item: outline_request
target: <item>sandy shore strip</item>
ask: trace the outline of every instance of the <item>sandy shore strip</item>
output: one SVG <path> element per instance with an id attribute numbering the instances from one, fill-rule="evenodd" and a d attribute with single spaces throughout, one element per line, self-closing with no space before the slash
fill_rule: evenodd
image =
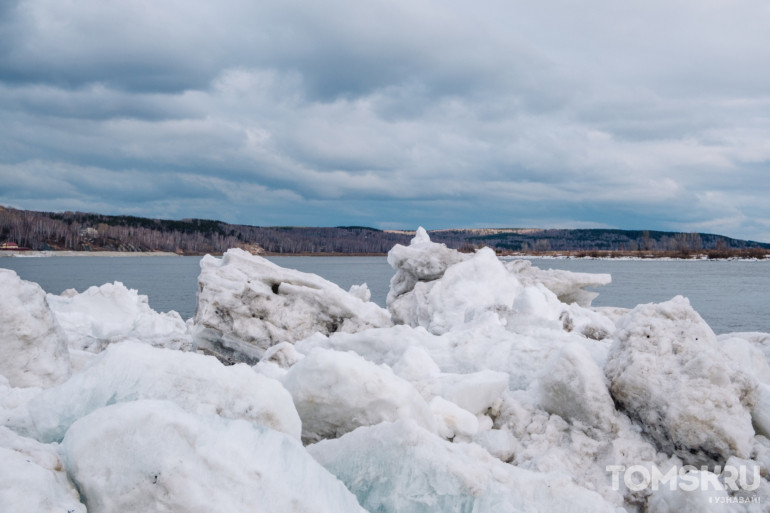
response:
<path id="1" fill-rule="evenodd" d="M 49 257 L 127 257 L 147 256 L 149 257 L 162 256 L 180 256 L 172 252 L 131 252 L 109 251 L 11 251 L 0 251 L 0 257 L 40 257 L 44 258 Z"/>

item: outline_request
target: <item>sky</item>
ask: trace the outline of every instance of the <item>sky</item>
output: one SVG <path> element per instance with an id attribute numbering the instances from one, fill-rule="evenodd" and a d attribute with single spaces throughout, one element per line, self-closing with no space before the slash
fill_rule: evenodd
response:
<path id="1" fill-rule="evenodd" d="M 611 228 L 709 232 L 770 243 L 770 4 L 765 0 L 474 0 L 217 0 L 1 0 L 0 17 L 0 205 L 42 211 L 79 211 L 178 219 L 195 217 L 250 225 L 367 226 L 384 229 L 503 227 Z"/>

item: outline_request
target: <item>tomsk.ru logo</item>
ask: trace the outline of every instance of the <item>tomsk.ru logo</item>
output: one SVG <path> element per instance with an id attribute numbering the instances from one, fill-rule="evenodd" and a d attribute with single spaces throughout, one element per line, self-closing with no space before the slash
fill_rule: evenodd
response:
<path id="1" fill-rule="evenodd" d="M 635 465 L 628 467 L 621 465 L 606 465 L 606 471 L 612 473 L 612 487 L 615 491 L 620 490 L 621 475 L 623 484 L 631 491 L 641 491 L 647 489 L 654 491 L 666 486 L 672 491 L 678 489 L 684 491 L 707 490 L 753 491 L 760 487 L 760 465 L 733 465 L 717 466 L 712 470 L 705 466 L 698 468 L 690 465 L 686 465 L 681 467 L 673 466 L 664 473 L 656 466 Z"/>

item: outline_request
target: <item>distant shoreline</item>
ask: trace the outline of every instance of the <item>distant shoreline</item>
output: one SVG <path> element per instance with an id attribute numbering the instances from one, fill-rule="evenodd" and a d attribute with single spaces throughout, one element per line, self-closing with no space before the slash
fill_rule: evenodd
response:
<path id="1" fill-rule="evenodd" d="M 179 256 L 202 257 L 207 253 L 201 254 L 181 254 L 173 252 L 166 252 L 156 251 L 148 252 L 112 251 L 81 251 L 59 250 L 35 251 L 37 250 L 5 250 L 0 252 L 0 257 L 37 258 L 72 257 L 136 257 Z M 258 256 L 268 257 L 287 256 L 339 257 L 340 256 L 363 257 L 386 257 L 387 253 L 313 253 L 301 252 L 299 253 L 262 253 Z M 208 253 L 218 257 L 222 256 L 222 253 Z"/>
<path id="2" fill-rule="evenodd" d="M 640 261 L 764 261 L 770 261 L 770 256 L 750 256 L 733 254 L 716 257 L 701 253 L 684 256 L 661 252 L 661 254 L 647 253 L 640 255 L 631 253 L 609 252 L 602 254 L 586 254 L 586 252 L 540 252 L 534 253 L 507 252 L 498 254 L 499 257 L 506 259 L 526 258 L 584 260 L 617 260 Z M 17 251 L 13 250 L 0 251 L 0 257 L 31 258 L 80 257 L 160 257 L 179 256 L 202 257 L 205 254 L 181 254 L 170 252 L 90 251 L 51 250 L 46 251 L 26 250 Z M 258 255 L 266 257 L 387 257 L 387 253 L 312 253 L 308 252 L 290 253 L 275 253 L 267 252 Z M 222 253 L 209 253 L 220 258 Z"/>
<path id="3" fill-rule="evenodd" d="M 315 227 L 289 226 L 258 226 L 230 224 L 215 220 L 195 219 L 171 220 L 77 212 L 39 212 L 0 207 L 0 250 L 14 250 L 24 247 L 34 251 L 82 251 L 110 255 L 107 251 L 134 254 L 144 251 L 160 251 L 188 256 L 218 255 L 230 248 L 239 247 L 257 254 L 270 256 L 293 255 L 311 256 L 364 255 L 384 255 L 396 244 L 408 245 L 415 232 L 411 230 L 383 230 L 362 226 Z M 708 259 L 743 258 L 763 258 L 770 253 L 770 243 L 736 239 L 716 234 L 655 231 L 657 230 L 513 228 L 467 228 L 431 230 L 427 232 L 432 241 L 467 253 L 481 247 L 490 247 L 500 255 L 519 254 L 536 256 L 557 254 L 592 257 L 616 257 L 625 256 L 657 258 L 668 256 L 676 258 L 690 258 L 694 255 L 705 254 Z M 51 256 L 50 253 L 39 253 L 34 256 Z"/>
<path id="4" fill-rule="evenodd" d="M 121 257 L 144 256 L 181 256 L 172 252 L 131 252 L 109 251 L 63 251 L 51 250 L 47 251 L 25 250 L 21 251 L 9 250 L 4 251 L 0 251 L 0 258 L 5 257 L 32 258 L 45 258 L 74 256 L 79 257 Z"/>

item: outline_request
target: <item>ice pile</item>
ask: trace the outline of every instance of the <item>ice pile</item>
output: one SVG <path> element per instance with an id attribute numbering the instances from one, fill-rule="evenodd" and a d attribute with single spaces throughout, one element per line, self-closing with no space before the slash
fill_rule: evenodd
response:
<path id="1" fill-rule="evenodd" d="M 0 358 L 0 372 L 12 387 L 50 386 L 66 380 L 70 373 L 69 355 L 65 335 L 46 302 L 45 293 L 39 285 L 22 280 L 12 271 L 0 269 L 0 343 L 2 358 Z"/>
<path id="2" fill-rule="evenodd" d="M 216 360 L 199 354 L 163 349 L 155 349 L 145 344 L 127 342 L 112 345 L 99 355 L 84 369 L 62 384 L 43 391 L 29 403 L 29 409 L 40 439 L 44 441 L 60 441 L 72 423 L 93 411 L 112 404 L 147 399 L 166 400 L 194 413 L 218 415 L 227 418 L 247 420 L 285 433 L 299 440 L 301 427 L 299 417 L 286 389 L 276 381 L 256 373 L 248 365 L 240 364 L 226 367 Z"/>
<path id="3" fill-rule="evenodd" d="M 231 249 L 220 260 L 210 256 L 202 258 L 194 334 L 197 346 L 223 359 L 255 363 L 260 360 L 265 350 L 279 342 L 294 342 L 315 333 L 353 332 L 372 327 L 383 327 L 391 324 L 389 314 L 375 304 L 362 299 L 362 289 L 349 294 L 334 284 L 315 275 L 282 268 L 266 259 L 253 256 L 241 249 Z"/>
<path id="4" fill-rule="evenodd" d="M 214 415 L 194 415 L 169 402 L 150 400 L 138 400 L 102 408 L 79 420 L 68 431 L 60 447 L 67 470 L 85 498 L 89 511 L 101 512 L 152 511 L 175 511 L 191 513 L 264 511 L 306 512 L 317 511 L 364 512 L 356 500 L 346 488 L 311 457 L 298 441 L 266 427 L 241 420 L 230 420 Z"/>
<path id="5" fill-rule="evenodd" d="M 191 349 L 191 341 L 185 322 L 177 312 L 156 313 L 149 306 L 147 296 L 138 294 L 137 290 L 129 289 L 120 282 L 98 286 L 92 286 L 80 294 L 71 288 L 60 295 L 48 294 L 47 301 L 64 331 L 71 349 L 97 353 L 105 349 L 108 344 L 123 341 L 141 341 L 155 346 L 186 350 Z"/>
<path id="6" fill-rule="evenodd" d="M 612 505 L 599 499 L 595 494 L 575 484 L 567 476 L 524 470 L 498 460 L 477 444 L 446 442 L 410 421 L 403 420 L 359 429 L 340 439 L 324 441 L 309 447 L 310 453 L 325 467 L 340 478 L 355 494 L 364 508 L 369 511 L 416 512 L 430 511 L 443 512 L 499 512 L 534 511 L 551 512 L 562 511 L 596 513 L 616 511 Z"/>
<path id="7" fill-rule="evenodd" d="M 387 259 L 395 271 L 385 310 L 370 302 L 365 284 L 345 291 L 315 275 L 289 270 L 239 250 L 201 260 L 197 315 L 185 324 L 175 313 L 153 313 L 143 296 L 116 283 L 55 296 L 0 269 L 0 464 L 0 511 L 283 511 L 386 512 L 719 511 L 764 511 L 770 501 L 770 363 L 770 334 L 736 333 L 717 337 L 683 297 L 626 311 L 591 308 L 592 288 L 609 282 L 609 276 L 537 269 L 524 261 L 501 262 L 488 248 L 466 255 L 435 243 L 420 228 L 409 246 L 394 246 Z M 643 479 L 666 475 L 662 486 Z"/>
<path id="8" fill-rule="evenodd" d="M 756 380 L 733 362 L 720 348 L 715 335 L 684 298 L 680 296 L 664 304 L 640 305 L 620 320 L 605 369 L 613 396 L 625 412 L 637 422 L 662 450 L 680 457 L 685 463 L 693 465 L 724 464 L 731 455 L 747 459 L 751 454 L 754 432 L 750 413 L 756 401 Z"/>
<path id="9" fill-rule="evenodd" d="M 52 444 L 42 444 L 30 438 L 20 436 L 6 427 L 0 425 L 0 491 L 0 509 L 5 512 L 59 512 L 86 513 L 86 507 L 80 501 L 78 493 L 72 484 L 64 467 L 58 447 Z"/>
<path id="10" fill-rule="evenodd" d="M 285 387 L 290 392 L 302 420 L 302 437 L 304 442 L 315 442 L 329 438 L 336 438 L 360 426 L 367 426 L 403 418 L 414 419 L 426 428 L 435 431 L 435 421 L 427 403 L 410 383 L 394 374 L 388 366 L 375 364 L 352 352 L 342 352 L 319 348 L 315 348 L 303 359 L 290 368 L 282 380 Z"/>

